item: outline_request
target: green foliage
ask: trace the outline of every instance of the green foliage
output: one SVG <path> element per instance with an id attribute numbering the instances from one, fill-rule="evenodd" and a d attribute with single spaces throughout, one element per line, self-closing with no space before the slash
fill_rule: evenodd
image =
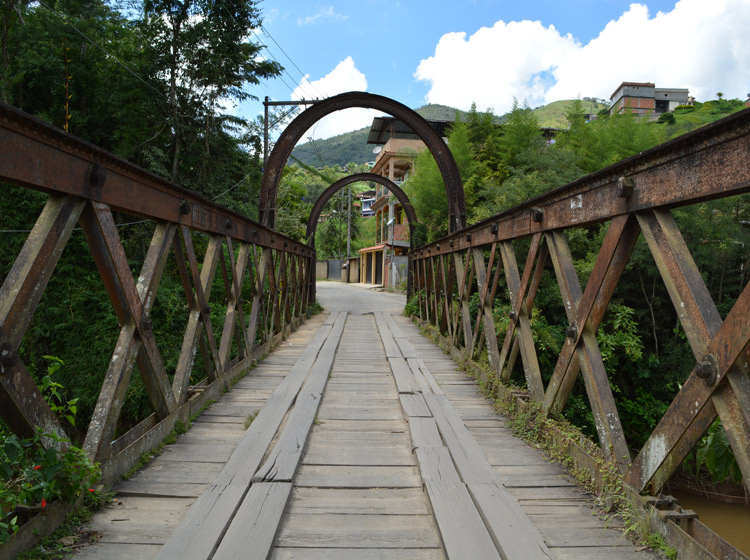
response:
<path id="1" fill-rule="evenodd" d="M 424 298 L 424 290 L 420 290 L 419 292 L 411 297 L 407 303 L 404 308 L 403 314 L 406 316 L 419 316 L 419 304 L 420 298 Z"/>
<path id="2" fill-rule="evenodd" d="M 84 452 L 67 441 L 39 429 L 33 437 L 22 439 L 14 434 L 5 436 L 0 447 L 0 476 L 2 480 L 2 487 L 0 491 L 0 505 L 2 512 L 0 519 L 0 544 L 5 543 L 18 528 L 18 516 L 15 510 L 17 506 L 37 506 L 44 510 L 51 501 L 60 500 L 72 504 L 82 493 L 87 492 L 99 475 L 98 467 L 91 464 Z"/>
<path id="3" fill-rule="evenodd" d="M 742 473 L 736 459 L 733 454 L 725 431 L 720 421 L 716 420 L 709 429 L 707 434 L 697 446 L 695 467 L 696 473 L 704 466 L 711 475 L 714 484 L 729 481 L 739 486 L 742 482 Z"/>
<path id="4" fill-rule="evenodd" d="M 658 117 L 658 122 L 662 123 L 671 124 L 675 124 L 676 120 L 674 114 L 670 113 L 663 113 Z"/>
<path id="5" fill-rule="evenodd" d="M 64 396 L 64 392 L 65 388 L 60 383 L 53 381 L 52 377 L 65 363 L 58 358 L 53 356 L 43 356 L 44 359 L 49 361 L 47 373 L 42 379 L 39 386 L 40 391 L 53 412 L 60 416 L 65 418 L 73 426 L 75 426 L 75 416 L 77 412 L 77 406 L 78 398 L 67 400 Z"/>

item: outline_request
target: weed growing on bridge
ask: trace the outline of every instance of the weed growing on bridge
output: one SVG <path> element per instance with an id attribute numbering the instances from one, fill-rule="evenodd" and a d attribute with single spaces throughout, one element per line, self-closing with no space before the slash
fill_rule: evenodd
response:
<path id="1" fill-rule="evenodd" d="M 244 425 L 245 429 L 248 429 L 257 416 L 259 412 L 258 410 L 247 415 L 244 421 Z"/>
<path id="2" fill-rule="evenodd" d="M 83 525 L 89 521 L 95 512 L 114 500 L 114 493 L 103 491 L 100 487 L 93 492 L 87 492 L 82 501 L 80 506 L 68 514 L 62 524 L 49 536 L 43 539 L 36 548 L 22 553 L 18 556 L 17 560 L 61 559 L 69 556 L 73 550 L 85 547 L 97 541 L 100 536 L 97 532 L 86 530 Z"/>

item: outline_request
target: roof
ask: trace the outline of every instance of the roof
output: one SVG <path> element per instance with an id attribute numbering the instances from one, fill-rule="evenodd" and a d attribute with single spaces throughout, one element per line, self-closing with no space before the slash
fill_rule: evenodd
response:
<path id="1" fill-rule="evenodd" d="M 388 244 L 386 243 L 382 243 L 377 245 L 365 248 L 359 249 L 358 252 L 360 253 L 371 252 L 377 250 L 382 249 L 388 246 Z"/>
<path id="2" fill-rule="evenodd" d="M 609 99 L 613 99 L 617 92 L 624 87 L 628 86 L 639 87 L 650 87 L 654 88 L 656 84 L 649 82 L 622 82 L 612 94 Z"/>
<path id="3" fill-rule="evenodd" d="M 390 138 L 409 139 L 420 140 L 420 136 L 409 126 L 405 123 L 393 117 L 375 117 L 369 131 L 367 143 L 379 145 L 385 144 Z M 441 137 L 446 136 L 448 128 L 454 124 L 452 121 L 427 121 Z"/>

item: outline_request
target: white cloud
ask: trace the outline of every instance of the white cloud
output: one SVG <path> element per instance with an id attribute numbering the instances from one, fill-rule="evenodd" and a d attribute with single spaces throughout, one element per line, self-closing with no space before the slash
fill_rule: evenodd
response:
<path id="1" fill-rule="evenodd" d="M 317 13 L 311 16 L 301 17 L 297 19 L 298 26 L 315 24 L 323 20 L 330 20 L 335 22 L 346 21 L 349 16 L 336 13 L 332 5 L 322 9 Z"/>
<path id="2" fill-rule="evenodd" d="M 321 79 L 310 82 L 308 75 L 298 86 L 292 95 L 292 99 L 306 99 L 332 96 L 349 91 L 367 91 L 367 81 L 365 75 L 357 69 L 354 61 L 351 56 L 343 60 L 328 74 Z M 367 126 L 371 124 L 373 117 L 382 114 L 374 110 L 359 108 L 354 108 L 335 112 L 322 119 L 310 130 L 303 136 L 304 140 L 313 135 L 315 139 L 323 139 Z"/>
<path id="3" fill-rule="evenodd" d="M 480 110 L 492 107 L 496 113 L 503 113 L 511 107 L 513 98 L 527 99 L 532 106 L 579 95 L 608 98 L 622 81 L 652 81 L 659 87 L 687 87 L 697 99 L 711 99 L 720 90 L 728 97 L 744 98 L 750 89 L 750 51 L 746 37 L 750 24 L 750 0 L 714 0 L 708 8 L 704 0 L 680 0 L 672 11 L 651 16 L 646 5 L 634 3 L 616 20 L 610 21 L 600 33 L 586 45 L 581 45 L 572 36 L 560 34 L 553 26 L 545 27 L 539 22 L 498 22 L 491 28 L 482 28 L 468 38 L 465 33 L 448 33 L 441 38 L 432 57 L 421 61 L 414 77 L 431 84 L 426 101 L 451 105 L 466 110 L 474 100 Z"/>

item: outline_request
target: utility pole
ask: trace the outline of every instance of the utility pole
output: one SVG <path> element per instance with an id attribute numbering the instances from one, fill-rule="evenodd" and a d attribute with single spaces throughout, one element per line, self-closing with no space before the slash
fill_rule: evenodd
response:
<path id="1" fill-rule="evenodd" d="M 349 184 L 348 189 L 348 199 L 347 232 L 347 259 L 351 258 L 350 257 L 351 239 L 351 187 Z"/>
<path id="2" fill-rule="evenodd" d="M 268 158 L 269 148 L 269 106 L 292 106 L 305 105 L 303 106 L 311 105 L 317 102 L 319 100 L 308 100 L 284 101 L 270 101 L 269 96 L 266 96 L 263 103 L 264 107 L 264 154 L 263 163 L 265 169 L 265 164 Z"/>

